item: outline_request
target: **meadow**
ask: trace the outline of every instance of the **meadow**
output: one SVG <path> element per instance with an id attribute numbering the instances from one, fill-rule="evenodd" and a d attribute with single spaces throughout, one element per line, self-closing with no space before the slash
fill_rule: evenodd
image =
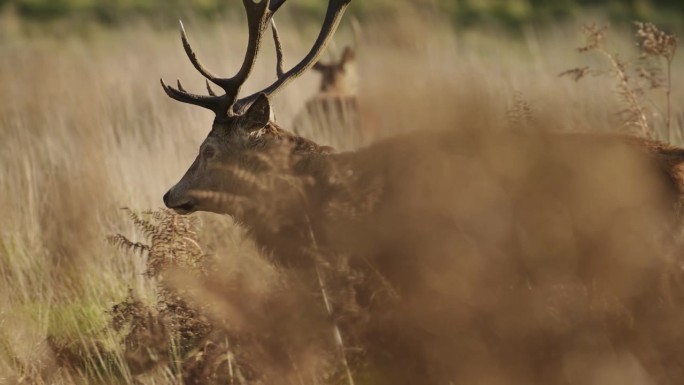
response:
<path id="1" fill-rule="evenodd" d="M 251 299 L 277 291 L 281 273 L 230 217 L 213 214 L 192 214 L 198 222 L 163 211 L 144 215 L 163 206 L 162 195 L 183 175 L 210 129 L 212 116 L 204 111 L 170 101 L 159 86 L 159 79 L 183 79 L 186 89 L 203 90 L 204 83 L 184 57 L 177 30 L 136 23 L 117 29 L 95 28 L 87 34 L 34 34 L 27 36 L 15 32 L 20 21 L 8 18 L 0 22 L 0 259 L 0 384 L 140 383 L 147 384 L 207 383 L 227 378 L 233 383 L 248 383 L 248 375 L 196 371 L 196 378 L 189 378 L 180 336 L 156 341 L 152 328 L 173 328 L 150 321 L 143 326 L 148 339 L 126 340 L 142 316 L 133 310 L 147 307 L 161 313 L 159 303 L 174 304 L 163 294 L 161 275 L 150 268 L 156 257 L 159 264 L 180 264 L 168 255 L 186 257 L 180 266 L 192 271 L 203 257 L 212 259 L 221 282 L 241 282 L 239 289 L 219 285 L 216 275 L 200 296 L 210 297 L 210 305 L 239 320 L 241 310 L 224 304 L 237 302 L 250 308 Z M 304 132 L 309 139 L 350 151 L 401 133 L 442 128 L 500 125 L 515 130 L 528 125 L 556 132 L 628 133 L 656 138 L 674 145 L 684 145 L 684 62 L 675 56 L 668 81 L 665 58 L 655 56 L 651 62 L 635 61 L 640 67 L 657 70 L 652 77 L 629 71 L 628 84 L 616 77 L 610 60 L 638 58 L 634 25 L 616 26 L 605 31 L 605 54 L 596 50 L 576 51 L 587 43 L 580 27 L 604 22 L 590 15 L 541 29 L 530 26 L 514 36 L 501 29 L 455 31 L 449 21 L 406 13 L 389 20 L 364 19 L 358 54 L 359 97 L 366 134 L 363 140 L 340 127 L 331 132 Z M 194 45 L 208 67 L 228 74 L 240 64 L 247 33 L 240 14 L 211 22 L 193 18 L 184 23 Z M 666 383 L 667 374 L 646 372 L 634 356 L 617 353 L 614 359 L 601 361 L 606 369 L 590 379 L 570 373 L 568 383 L 637 384 Z M 316 74 L 308 73 L 276 96 L 273 102 L 278 123 L 287 128 L 317 87 Z M 278 20 L 290 64 L 306 52 L 318 27 L 315 23 L 299 24 L 292 15 Z M 275 75 L 275 56 L 268 41 L 247 87 L 248 92 L 271 82 Z M 348 383 L 350 375 L 333 370 L 303 378 L 292 377 L 282 383 Z M 348 20 L 344 21 L 331 48 L 338 51 L 353 40 Z M 601 70 L 577 81 L 562 72 L 586 66 Z M 297 360 L 301 373 L 308 373 L 307 363 L 317 370 L 314 354 L 309 350 Z M 567 370 L 587 365 L 589 355 L 574 357 Z M 358 384 L 384 383 L 368 373 L 355 378 Z M 228 367 L 241 360 L 239 353 L 224 354 Z M 189 328 L 200 333 L 207 320 L 192 312 L 199 321 Z M 304 333 L 286 324 L 273 333 Z M 180 246 L 162 236 L 181 236 Z M 274 305 L 274 313 L 297 311 Z M 176 252 L 153 249 L 160 242 Z"/>

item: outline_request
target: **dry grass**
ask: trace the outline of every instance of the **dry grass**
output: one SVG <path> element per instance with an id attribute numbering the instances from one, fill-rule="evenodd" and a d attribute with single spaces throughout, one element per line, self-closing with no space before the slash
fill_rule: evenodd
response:
<path id="1" fill-rule="evenodd" d="M 488 259 L 508 256 L 479 248 L 506 234 L 477 227 L 476 237 L 463 235 L 428 238 L 463 240 L 458 250 L 436 241 L 413 249 L 415 256 L 443 267 L 417 272 L 416 280 L 436 282 L 436 286 L 421 285 L 404 308 L 369 314 L 351 306 L 333 317 L 343 330 L 367 316 L 369 329 L 341 335 L 346 350 L 341 354 L 322 295 L 331 295 L 333 303 L 347 303 L 347 288 L 368 279 L 389 304 L 397 295 L 381 275 L 355 275 L 348 254 L 311 249 L 310 254 L 327 257 L 322 273 L 280 270 L 268 255 L 260 252 L 230 218 L 198 214 L 203 222 L 193 242 L 217 261 L 207 274 L 189 275 L 170 268 L 168 279 L 188 302 L 204 309 L 212 330 L 181 347 L 169 334 L 175 330 L 157 316 L 165 311 L 174 316 L 185 310 L 168 310 L 175 301 L 160 300 L 159 266 L 168 265 L 166 248 L 158 259 L 120 252 L 106 242 L 107 235 L 124 234 L 118 243 L 152 253 L 158 224 L 134 216 L 132 221 L 118 208 L 126 206 L 144 210 L 162 205 L 161 196 L 185 171 L 209 129 L 211 116 L 195 108 L 178 105 L 167 99 L 158 85 L 158 77 L 186 79 L 189 90 L 204 87 L 183 55 L 176 31 L 156 31 L 140 26 L 123 31 L 98 33 L 93 38 L 12 38 L 0 42 L 0 170 L 0 384 L 137 383 L 158 384 L 279 379 L 280 383 L 348 383 L 341 358 L 348 358 L 358 384 L 383 384 L 392 377 L 365 365 L 366 355 L 354 343 L 384 327 L 404 333 L 395 348 L 413 348 L 399 364 L 408 374 L 428 360 L 436 377 L 452 375 L 450 368 L 463 368 L 460 380 L 469 383 L 554 383 L 559 373 L 568 384 L 670 384 L 681 377 L 660 353 L 678 356 L 681 314 L 672 308 L 680 302 L 679 261 L 660 244 L 639 241 L 653 224 L 639 215 L 614 228 L 591 281 L 566 277 L 568 266 L 533 258 L 522 261 L 538 281 L 518 281 L 506 264 L 494 266 Z M 576 83 L 557 79 L 557 74 L 580 60 L 573 48 L 582 44 L 574 26 L 528 32 L 521 42 L 501 34 L 468 32 L 457 36 L 440 21 L 404 19 L 394 23 L 369 23 L 359 58 L 360 85 L 359 98 L 364 126 L 376 139 L 421 129 L 505 127 L 513 115 L 511 131 L 533 128 L 557 131 L 614 132 L 623 128 L 623 101 L 615 95 L 612 78 Z M 561 261 L 583 261 L 594 253 L 567 252 L 583 242 L 568 239 L 570 216 L 553 214 L 564 208 L 537 189 L 525 204 L 531 208 L 519 224 L 530 252 L 517 255 L 537 257 L 550 247 Z M 207 26 L 185 24 L 207 65 L 217 70 L 236 68 L 247 37 L 238 22 Z M 676 59 L 668 64 L 669 140 L 683 144 L 684 116 L 677 106 L 683 105 L 684 69 Z M 278 121 L 286 127 L 316 88 L 317 78 L 309 74 L 274 99 Z M 483 200 L 498 200 L 490 177 L 450 187 L 461 195 L 460 215 L 471 215 Z M 511 159 L 525 159 L 527 147 L 509 148 L 494 140 L 483 157 L 502 165 L 497 174 L 522 172 Z M 285 20 L 279 22 L 291 63 L 302 54 L 312 38 L 308 26 L 298 30 Z M 275 75 L 273 55 L 268 52 L 246 88 L 267 84 Z M 356 144 L 341 130 L 310 138 L 353 148 Z M 628 31 L 615 31 L 614 49 L 636 55 Z M 419 201 L 398 230 L 421 229 Z M 482 165 L 463 159 L 460 172 L 474 180 Z M 554 365 L 530 374 L 527 357 L 542 365 L 551 353 Z M 616 172 L 610 158 L 603 159 L 599 171 Z M 389 232 L 380 232 L 383 242 L 403 244 Z M 442 338 L 459 346 L 422 344 Z M 339 234 L 343 244 L 363 230 Z M 499 358 L 519 357 L 504 366 Z M 446 263 L 439 255 L 454 255 Z"/>
<path id="2" fill-rule="evenodd" d="M 560 76 L 571 75 L 576 82 L 587 75 L 614 77 L 616 81 L 616 91 L 624 103 L 624 108 L 619 113 L 627 130 L 643 137 L 668 139 L 672 137 L 672 64 L 677 46 L 677 38 L 659 29 L 651 23 L 636 22 L 637 31 L 635 35 L 641 51 L 637 58 L 624 59 L 617 53 L 611 52 L 606 42 L 609 29 L 607 26 L 599 27 L 595 24 L 583 26 L 583 32 L 586 38 L 586 44 L 577 50 L 582 53 L 596 52 L 608 62 L 607 68 L 594 69 L 588 66 L 575 68 L 562 72 Z M 654 93 L 664 91 L 664 108 L 653 100 Z"/>

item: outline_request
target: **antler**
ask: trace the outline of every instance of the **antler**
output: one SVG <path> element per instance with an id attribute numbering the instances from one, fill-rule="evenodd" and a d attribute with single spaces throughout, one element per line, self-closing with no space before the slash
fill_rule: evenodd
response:
<path id="1" fill-rule="evenodd" d="M 284 86 L 302 74 L 316 63 L 329 42 L 337 27 L 346 7 L 352 0 L 329 0 L 325 18 L 322 27 L 316 40 L 313 46 L 307 55 L 296 65 L 288 71 L 281 74 L 282 68 L 283 56 L 277 32 L 274 28 L 274 37 L 278 59 L 278 79 L 268 87 L 244 98 L 239 99 L 233 106 L 233 112 L 238 114 L 243 112 L 248 106 L 252 104 L 261 93 L 271 96 L 277 92 Z"/>
<path id="2" fill-rule="evenodd" d="M 197 57 L 189 42 L 182 22 L 180 23 L 181 37 L 184 49 L 193 66 L 207 79 L 207 90 L 209 95 L 198 95 L 187 92 L 178 80 L 177 88 L 166 85 L 161 78 L 161 84 L 167 95 L 178 101 L 200 106 L 212 110 L 218 117 L 240 113 L 255 100 L 260 93 L 270 95 L 276 92 L 283 86 L 306 71 L 318 58 L 333 34 L 346 7 L 351 0 L 329 0 L 328 8 L 323 26 L 313 47 L 307 56 L 287 73 L 283 72 L 284 57 L 279 37 L 272 18 L 276 11 L 284 4 L 286 0 L 262 0 L 258 4 L 252 0 L 242 0 L 247 14 L 249 36 L 248 45 L 242 65 L 236 75 L 230 78 L 221 78 L 215 75 L 203 66 Z M 237 100 L 240 89 L 252 71 L 260 48 L 262 38 L 269 21 L 271 21 L 277 56 L 277 71 L 278 79 L 270 86 L 259 92 L 242 99 Z M 209 81 L 222 88 L 225 93 L 217 96 L 209 86 Z"/>
<path id="3" fill-rule="evenodd" d="M 216 96 L 207 84 L 209 96 L 192 94 L 184 90 L 179 81 L 177 89 L 166 85 L 162 79 L 161 84 L 167 94 L 172 98 L 179 101 L 200 106 L 212 110 L 219 116 L 230 113 L 231 107 L 237 99 L 239 91 L 251 72 L 254 66 L 261 43 L 261 39 L 269 21 L 285 0 L 262 0 L 259 4 L 251 0 L 242 0 L 247 16 L 249 35 L 247 48 L 243 62 L 237 74 L 230 78 L 220 78 L 204 67 L 198 58 L 189 42 L 182 21 L 180 24 L 181 38 L 185 52 L 193 65 L 205 78 L 223 89 L 225 94 Z"/>

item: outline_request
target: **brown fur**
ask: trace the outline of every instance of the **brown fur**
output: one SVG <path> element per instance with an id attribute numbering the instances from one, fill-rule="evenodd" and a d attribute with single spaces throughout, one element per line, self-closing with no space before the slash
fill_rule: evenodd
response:
<path id="1" fill-rule="evenodd" d="M 501 379 L 520 378 L 523 383 L 563 384 L 562 360 L 576 347 L 573 336 L 587 332 L 607 347 L 632 339 L 647 338 L 655 350 L 659 346 L 649 330 L 622 325 L 624 318 L 646 323 L 654 310 L 647 299 L 663 295 L 661 276 L 671 268 L 667 258 L 681 197 L 678 168 L 684 160 L 683 151 L 655 142 L 615 135 L 482 133 L 473 131 L 444 131 L 428 133 L 415 133 L 377 143 L 360 151 L 336 154 L 291 152 L 289 173 L 307 182 L 294 187 L 303 194 L 292 194 L 285 186 L 251 198 L 270 205 L 264 215 L 244 218 L 257 242 L 273 255 L 275 263 L 299 269 L 314 266 L 317 257 L 332 265 L 340 258 L 347 258 L 352 271 L 365 278 L 353 287 L 356 314 L 341 324 L 350 344 L 364 348 L 368 362 L 388 384 L 441 383 L 449 379 L 466 381 L 483 375 L 470 362 L 489 362 Z M 535 330 L 535 320 L 516 321 L 518 310 L 505 306 L 534 306 L 530 293 L 550 300 L 567 320 L 541 321 L 546 329 Z M 616 301 L 618 307 L 592 311 L 598 325 L 584 325 L 575 313 L 585 311 L 565 296 L 565 290 L 577 290 L 595 301 Z M 467 344 L 482 344 L 492 351 L 479 351 Z M 456 338 L 459 330 L 468 330 L 469 334 Z M 335 303 L 336 308 L 346 308 L 343 302 Z M 610 324 L 607 334 L 601 322 Z"/>
<path id="2" fill-rule="evenodd" d="M 236 216 L 249 230 L 259 245 L 273 256 L 274 263 L 298 271 L 313 271 L 314 266 L 347 266 L 343 278 L 329 272 L 334 279 L 361 278 L 329 287 L 334 308 L 341 312 L 340 326 L 347 344 L 364 348 L 364 361 L 385 384 L 470 382 L 485 376 L 484 364 L 497 369 L 492 375 L 501 381 L 514 378 L 523 383 L 565 384 L 564 364 L 578 348 L 607 353 L 613 349 L 626 349 L 648 370 L 662 370 L 650 362 L 663 362 L 665 354 L 673 354 L 680 363 L 684 353 L 666 346 L 655 329 L 634 326 L 660 320 L 677 323 L 676 306 L 652 306 L 652 298 L 680 299 L 670 288 L 681 282 L 670 256 L 682 193 L 679 168 L 684 160 L 684 151 L 657 142 L 616 135 L 480 132 L 474 130 L 419 132 L 389 139 L 350 153 L 327 153 L 315 144 L 271 124 L 251 135 L 261 141 L 245 149 L 270 166 L 250 169 L 258 180 L 268 181 L 270 188 L 245 190 L 243 204 L 238 207 L 215 200 L 207 209 Z M 225 172 L 220 177 L 230 182 L 235 174 Z M 674 364 L 663 369 L 670 374 L 678 368 Z M 233 194 L 234 180 L 230 189 L 217 192 Z"/>
<path id="3" fill-rule="evenodd" d="M 376 215 L 382 206 L 394 210 L 403 205 L 396 201 L 396 194 L 403 194 L 418 180 L 428 184 L 436 182 L 425 178 L 425 174 L 430 175 L 430 167 L 438 162 L 455 165 L 461 157 L 478 162 L 483 161 L 480 146 L 514 146 L 517 142 L 530 146 L 538 146 L 532 154 L 517 154 L 529 162 L 540 163 L 540 167 L 547 167 L 547 162 L 557 161 L 579 172 L 585 167 L 590 167 L 589 160 L 585 159 L 575 165 L 571 155 L 573 151 L 590 158 L 601 157 L 602 150 L 620 149 L 626 151 L 637 164 L 646 168 L 653 174 L 651 181 L 657 184 L 652 192 L 659 191 L 658 199 L 648 203 L 661 207 L 666 212 L 670 212 L 679 204 L 682 188 L 679 168 L 684 162 L 684 151 L 656 142 L 626 136 L 579 134 L 502 135 L 502 139 L 494 139 L 485 135 L 444 131 L 425 134 L 411 134 L 378 143 L 358 151 L 338 154 L 328 154 L 314 146 L 311 153 L 298 153 L 295 169 L 298 175 L 312 176 L 316 181 L 309 191 L 308 198 L 317 205 L 308 215 L 313 218 L 329 215 L 324 213 L 335 200 L 351 199 L 361 201 L 364 193 L 371 194 L 367 189 L 372 185 L 377 191 L 376 205 L 357 215 Z M 445 188 L 456 187 L 461 177 L 445 175 Z M 512 180 L 512 184 L 533 183 L 527 180 L 520 181 Z M 560 156 L 553 153 L 555 148 L 564 151 Z M 496 176 L 505 182 L 507 176 Z M 538 154 L 546 154 L 550 159 L 545 159 Z M 440 191 L 450 196 L 452 191 Z M 503 145 L 506 140 L 511 141 L 510 145 Z M 439 206 L 439 201 L 428 204 Z M 612 156 L 609 150 L 607 156 Z"/>

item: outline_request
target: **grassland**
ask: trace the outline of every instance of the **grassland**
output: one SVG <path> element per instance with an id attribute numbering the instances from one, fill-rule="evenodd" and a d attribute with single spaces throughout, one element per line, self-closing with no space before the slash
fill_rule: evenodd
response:
<path id="1" fill-rule="evenodd" d="M 120 232 L 136 242 L 145 238 L 121 206 L 140 211 L 161 207 L 161 196 L 187 170 L 210 126 L 211 116 L 203 111 L 172 102 L 163 94 L 157 79 L 183 79 L 187 88 L 199 90 L 204 85 L 185 58 L 175 30 L 158 29 L 139 24 L 119 30 L 97 29 L 87 35 L 49 36 L 0 35 L 0 191 L 0 384 L 180 383 L 182 376 L 173 347 L 153 370 L 138 374 L 127 355 L 123 332 L 112 326 L 110 310 L 130 295 L 153 307 L 158 298 L 158 280 L 144 274 L 149 265 L 139 254 L 122 252 L 106 238 Z M 379 138 L 401 132 L 455 125 L 477 126 L 495 119 L 506 120 L 510 114 L 539 122 L 554 131 L 627 132 L 621 112 L 627 107 L 610 73 L 577 82 L 558 74 L 573 67 L 611 68 L 599 54 L 580 54 L 574 49 L 585 44 L 579 25 L 590 22 L 590 17 L 540 30 L 530 28 L 515 39 L 500 31 L 474 31 L 455 33 L 449 23 L 433 19 L 419 20 L 407 14 L 388 22 L 366 23 L 359 52 L 360 97 L 372 135 Z M 275 269 L 229 217 L 200 214 L 201 224 L 197 240 L 204 251 L 219 259 L 226 281 L 239 277 L 254 293 L 265 291 L 276 277 Z M 237 67 L 243 51 L 245 28 L 238 20 L 230 19 L 208 24 L 192 21 L 186 24 L 194 44 L 208 66 L 224 73 Z M 647 90 L 642 99 L 654 136 L 674 144 L 684 144 L 684 63 L 675 59 L 672 69 L 672 122 L 669 131 L 664 125 L 664 88 Z M 316 87 L 316 76 L 308 74 L 275 98 L 277 120 L 286 128 Z M 316 27 L 299 25 L 291 18 L 280 21 L 290 64 L 305 52 Z M 609 30 L 607 48 L 625 58 L 637 56 L 631 29 Z M 252 91 L 274 78 L 274 55 L 267 49 L 246 88 Z M 354 147 L 340 130 L 335 138 L 325 137 L 332 145 Z M 346 24 L 335 41 L 338 48 L 352 39 Z M 602 383 L 619 383 L 624 377 L 612 377 Z M 12 27 L 4 22 L 0 28 L 7 30 Z"/>

